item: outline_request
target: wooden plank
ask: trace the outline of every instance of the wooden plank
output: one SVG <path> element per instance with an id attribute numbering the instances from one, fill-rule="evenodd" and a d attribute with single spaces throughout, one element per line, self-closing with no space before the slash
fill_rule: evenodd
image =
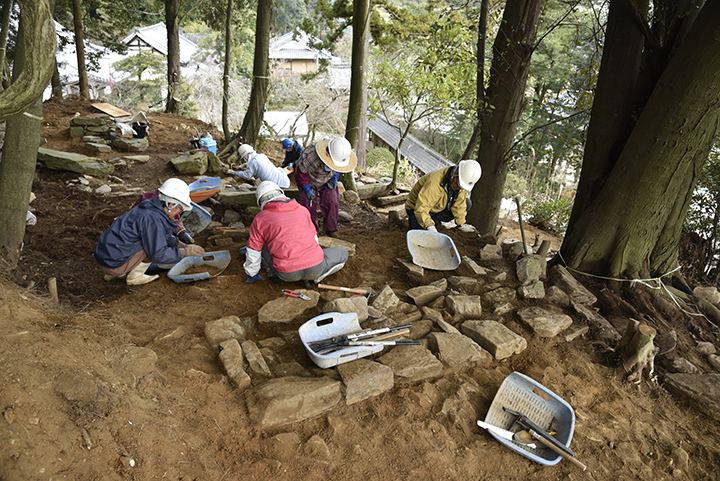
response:
<path id="1" fill-rule="evenodd" d="M 408 197 L 410 193 L 401 193 L 397 195 L 380 196 L 376 199 L 378 203 L 382 206 L 386 206 L 386 205 L 403 203 L 404 204 Z"/>
<path id="2" fill-rule="evenodd" d="M 93 103 L 91 106 L 98 110 L 109 115 L 114 118 L 124 117 L 128 116 L 129 117 L 132 113 L 127 112 L 108 103 Z"/>

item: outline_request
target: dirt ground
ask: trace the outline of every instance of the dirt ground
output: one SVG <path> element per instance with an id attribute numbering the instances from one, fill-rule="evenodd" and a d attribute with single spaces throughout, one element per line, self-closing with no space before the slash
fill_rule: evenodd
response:
<path id="1" fill-rule="evenodd" d="M 528 479 L 551 480 L 720 479 L 719 424 L 672 398 L 660 383 L 627 384 L 615 355 L 591 339 L 540 338 L 523 329 L 514 312 L 498 319 L 528 339 L 528 348 L 520 354 L 476 368 L 448 371 L 440 379 L 419 383 L 397 381 L 394 388 L 374 398 L 348 406 L 342 401 L 324 415 L 277 429 L 259 430 L 249 419 L 244 396 L 229 383 L 204 335 L 204 323 L 232 314 L 247 320 L 251 340 L 283 335 L 257 325 L 257 310 L 280 295 L 280 288 L 305 288 L 301 283 L 278 286 L 268 281 L 246 285 L 239 248 L 245 245 L 246 231 L 221 236 L 204 231 L 195 239 L 208 250 L 229 249 L 234 259 L 220 277 L 179 285 L 164 277 L 146 286 L 130 287 L 119 281 L 105 282 L 91 255 L 99 235 L 135 201 L 80 192 L 66 183 L 79 175 L 48 170 L 39 166 L 33 185 L 36 226 L 28 226 L 20 265 L 0 279 L 0 413 L 0 480 L 117 479 L 233 480 L 237 479 L 502 480 Z M 505 448 L 474 423 L 484 417 L 503 379 L 515 370 L 531 377 L 569 402 L 578 416 L 571 448 L 588 468 L 584 473 L 564 460 L 554 466 L 539 465 Z M 395 261 L 408 258 L 404 227 L 374 213 L 367 203 L 357 206 L 342 204 L 341 209 L 353 215 L 353 221 L 340 223 L 339 238 L 356 244 L 356 253 L 341 271 L 325 280 L 330 285 L 372 288 L 376 293 L 389 284 L 398 294 L 418 285 Z M 706 372 L 713 369 L 694 348 L 697 341 L 718 343 L 717 334 L 706 321 L 665 305 L 662 310 L 647 291 L 580 280 L 599 297 L 598 307 L 602 316 L 643 319 L 663 333 L 675 329 L 679 341 L 674 354 L 684 357 Z M 149 114 L 150 161 L 114 172 L 123 181 L 150 190 L 175 173 L 166 162 L 188 147 L 195 128 L 217 132 L 198 121 L 167 114 Z M 75 100 L 45 104 L 43 132 L 48 148 L 92 154 L 68 134 L 71 116 L 93 113 L 88 103 Z M 316 369 L 298 342 L 277 350 L 271 370 L 296 362 L 311 373 L 339 378 L 336 369 Z M 449 230 L 460 253 L 477 260 L 482 246 L 475 235 Z M 558 250 L 561 238 L 526 225 L 526 238 L 552 239 L 552 251 Z M 520 238 L 518 225 L 504 220 L 501 237 Z M 283 330 L 291 331 L 320 312 L 321 304 Z M 59 305 L 49 297 L 48 279 L 57 278 Z M 264 150 L 276 163 L 282 152 L 271 142 Z M 429 271 L 423 284 L 455 273 Z M 511 271 L 504 285 L 516 288 L 519 281 Z M 212 204 L 217 221 L 226 207 Z M 516 308 L 544 302 L 516 301 Z M 93 155 L 107 160 L 119 153 Z M 266 380 L 253 377 L 253 389 Z"/>

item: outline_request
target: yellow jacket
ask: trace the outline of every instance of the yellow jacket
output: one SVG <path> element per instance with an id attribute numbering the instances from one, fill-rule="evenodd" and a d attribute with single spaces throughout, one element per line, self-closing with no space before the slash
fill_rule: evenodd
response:
<path id="1" fill-rule="evenodd" d="M 448 170 L 453 167 L 448 167 L 433 171 L 423 176 L 414 186 L 409 195 L 405 205 L 406 210 L 414 210 L 414 213 L 420 225 L 424 228 L 434 225 L 434 221 L 430 218 L 430 213 L 437 213 L 445 210 L 447 203 L 447 194 L 441 183 Z M 458 196 L 451 209 L 453 215 L 457 226 L 466 223 L 466 190 L 460 189 Z"/>

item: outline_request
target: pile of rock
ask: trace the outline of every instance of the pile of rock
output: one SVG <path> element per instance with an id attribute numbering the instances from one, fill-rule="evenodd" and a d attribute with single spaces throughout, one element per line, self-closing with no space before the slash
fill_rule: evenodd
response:
<path id="1" fill-rule="evenodd" d="M 89 116 L 72 118 L 70 122 L 70 135 L 76 137 L 81 137 L 87 149 L 91 151 L 100 152 L 111 152 L 113 148 L 124 151 L 136 152 L 146 150 L 149 146 L 149 142 L 147 136 L 143 136 L 142 138 L 126 137 L 116 132 L 116 124 L 114 119 L 107 115 L 101 114 Z"/>

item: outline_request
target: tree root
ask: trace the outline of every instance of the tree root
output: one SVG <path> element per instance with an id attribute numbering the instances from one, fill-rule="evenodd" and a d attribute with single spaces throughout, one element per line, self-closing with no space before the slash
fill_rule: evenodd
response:
<path id="1" fill-rule="evenodd" d="M 658 348 L 654 346 L 653 340 L 657 333 L 654 328 L 646 324 L 642 324 L 638 321 L 634 319 L 629 319 L 625 333 L 618 346 L 623 358 L 623 368 L 628 375 L 627 380 L 635 384 L 639 384 L 643 378 L 643 373 L 647 370 L 648 380 L 655 382 L 657 377 L 654 375 L 654 359 L 659 350 Z"/>

